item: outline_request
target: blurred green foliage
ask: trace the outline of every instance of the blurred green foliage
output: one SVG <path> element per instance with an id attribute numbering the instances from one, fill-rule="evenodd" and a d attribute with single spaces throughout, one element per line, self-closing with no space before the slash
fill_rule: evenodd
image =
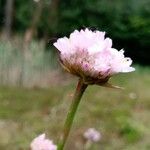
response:
<path id="1" fill-rule="evenodd" d="M 123 48 L 126 49 L 127 54 L 133 58 L 133 59 L 143 63 L 149 63 L 150 53 L 149 49 L 150 29 L 150 18 L 149 20 L 150 12 L 150 0 L 88 0 L 43 0 L 43 7 L 41 16 L 37 26 L 38 37 L 44 37 L 45 33 L 49 37 L 58 37 L 62 36 L 67 35 L 75 29 L 79 29 L 82 27 L 89 27 L 93 26 L 105 31 L 110 37 L 114 39 L 114 47 L 117 47 L 119 49 Z M 35 2 L 34 0 L 25 1 L 27 0 L 15 0 L 14 19 L 13 24 L 13 28 L 15 32 L 20 32 L 24 33 L 25 30 L 30 27 L 32 22 L 32 18 L 39 2 Z M 4 12 L 5 0 L 1 0 L 0 9 L 0 17 L 3 17 Z M 0 24 L 2 27 L 2 20 Z M 53 2 L 55 4 L 53 7 Z"/>

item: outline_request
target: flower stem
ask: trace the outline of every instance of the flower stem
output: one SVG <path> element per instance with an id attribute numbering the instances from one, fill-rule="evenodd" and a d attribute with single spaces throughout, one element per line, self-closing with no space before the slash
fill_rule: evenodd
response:
<path id="1" fill-rule="evenodd" d="M 63 134 L 58 145 L 58 149 L 56 150 L 63 150 L 64 147 L 66 142 L 71 128 L 74 118 L 76 112 L 82 96 L 84 92 L 87 87 L 87 84 L 84 84 L 82 80 L 80 79 L 79 79 L 76 90 L 74 95 L 73 100 L 68 113 L 67 116 L 66 120 L 64 125 Z"/>

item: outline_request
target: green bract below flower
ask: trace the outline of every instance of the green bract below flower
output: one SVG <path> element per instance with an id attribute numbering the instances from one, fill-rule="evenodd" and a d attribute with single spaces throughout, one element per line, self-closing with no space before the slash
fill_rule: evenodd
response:
<path id="1" fill-rule="evenodd" d="M 66 37 L 60 38 L 54 44 L 55 47 L 59 50 L 60 54 L 60 60 L 63 67 L 70 73 L 80 77 L 84 82 L 86 84 L 91 84 L 106 85 L 106 84 L 110 77 L 116 74 L 120 73 L 131 72 L 135 70 L 132 66 L 131 68 L 132 61 L 131 59 L 124 56 L 124 51 L 122 50 L 119 51 L 114 48 L 112 48 L 112 40 L 109 38 L 105 38 L 105 32 L 96 31 L 92 31 L 87 28 L 88 29 L 77 31 L 79 30 L 76 30 L 72 33 L 71 33 L 69 38 Z"/>

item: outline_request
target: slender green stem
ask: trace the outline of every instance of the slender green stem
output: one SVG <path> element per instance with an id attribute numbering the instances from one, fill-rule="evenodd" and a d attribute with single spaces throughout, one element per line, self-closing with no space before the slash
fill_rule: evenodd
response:
<path id="1" fill-rule="evenodd" d="M 79 81 L 74 95 L 73 100 L 68 113 L 67 116 L 66 120 L 64 125 L 63 134 L 58 145 L 58 149 L 56 150 L 63 150 L 69 134 L 74 118 L 76 112 L 82 96 L 84 92 L 87 87 L 87 84 L 84 84 L 82 80 L 80 79 Z"/>

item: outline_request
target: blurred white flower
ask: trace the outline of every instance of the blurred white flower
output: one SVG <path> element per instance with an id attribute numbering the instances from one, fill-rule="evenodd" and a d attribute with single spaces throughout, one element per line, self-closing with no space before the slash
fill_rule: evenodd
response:
<path id="1" fill-rule="evenodd" d="M 59 50 L 60 54 L 60 60 L 63 67 L 69 72 L 83 79 L 84 82 L 88 84 L 95 84 L 102 85 L 107 82 L 110 77 L 115 74 L 123 72 L 123 73 L 128 72 L 130 72 L 135 70 L 134 68 L 130 66 L 132 64 L 132 60 L 129 58 L 124 56 L 124 51 L 122 50 L 119 51 L 114 48 L 112 48 L 112 40 L 109 38 L 105 38 L 105 32 L 97 31 L 92 31 L 87 28 L 84 30 L 79 30 L 81 31 L 76 30 L 72 33 L 71 33 L 69 38 L 66 37 L 60 38 L 54 44 L 55 47 Z"/>
<path id="2" fill-rule="evenodd" d="M 101 138 L 101 136 L 100 131 L 99 133 L 96 129 L 92 128 L 90 128 L 84 133 L 84 137 L 88 140 L 94 142 L 98 142 Z"/>
<path id="3" fill-rule="evenodd" d="M 133 92 L 129 93 L 129 98 L 132 99 L 136 99 L 137 98 L 137 94 Z"/>
<path id="4" fill-rule="evenodd" d="M 57 150 L 57 146 L 52 143 L 54 142 L 48 139 L 46 139 L 45 134 L 42 134 L 37 137 L 32 141 L 30 146 L 31 150 Z"/>

